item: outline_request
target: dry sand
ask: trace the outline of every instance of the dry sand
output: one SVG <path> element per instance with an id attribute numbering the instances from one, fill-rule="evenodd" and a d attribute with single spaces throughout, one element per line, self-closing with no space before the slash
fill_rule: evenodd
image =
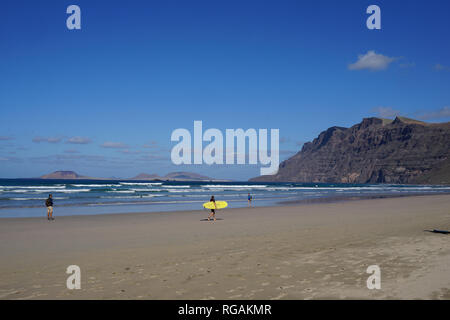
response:
<path id="1" fill-rule="evenodd" d="M 56 221 L 50 223 L 44 218 L 0 219 L 0 299 L 330 299 L 450 299 L 450 235 L 427 233 L 424 229 L 450 229 L 450 195 L 430 196 L 365 200 L 277 207 L 230 209 L 220 211 L 216 222 L 202 221 L 208 214 L 204 211 L 86 216 L 56 217 L 59 209 L 55 209 Z M 81 269 L 81 290 L 66 289 L 66 267 L 77 264 Z M 381 290 L 370 290 L 365 286 L 368 275 L 366 270 L 369 265 L 379 265 L 381 269 Z"/>

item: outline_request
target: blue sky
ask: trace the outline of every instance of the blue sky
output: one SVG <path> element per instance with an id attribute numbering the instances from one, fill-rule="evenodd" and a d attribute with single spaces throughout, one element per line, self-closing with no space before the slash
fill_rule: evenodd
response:
<path id="1" fill-rule="evenodd" d="M 282 159 L 294 154 L 304 141 L 310 141 L 330 126 L 350 126 L 369 116 L 393 117 L 397 114 L 435 122 L 450 121 L 450 25 L 448 1 L 110 1 L 6 1 L 0 3 L 0 178 L 33 177 L 57 170 L 74 170 L 81 174 L 102 177 L 131 177 L 141 172 L 165 174 L 171 171 L 187 170 L 220 178 L 243 180 L 259 175 L 259 166 L 174 166 L 170 160 L 170 150 L 176 143 L 169 141 L 172 130 L 179 128 L 193 129 L 193 120 L 202 120 L 204 128 L 255 128 L 280 129 Z M 81 9 L 81 30 L 67 30 L 66 25 L 66 7 L 76 3 Z M 381 30 L 368 30 L 366 9 L 371 3 L 381 7 Z"/>

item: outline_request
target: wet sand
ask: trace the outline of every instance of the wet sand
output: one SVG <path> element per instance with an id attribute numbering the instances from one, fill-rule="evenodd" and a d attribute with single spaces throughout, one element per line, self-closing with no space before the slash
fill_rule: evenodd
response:
<path id="1" fill-rule="evenodd" d="M 200 211 L 59 217 L 55 208 L 56 221 L 50 222 L 43 218 L 0 219 L 0 299 L 417 299 L 450 299 L 450 235 L 436 234 L 423 231 L 427 229 L 450 229 L 450 195 L 426 196 L 361 200 L 273 207 L 228 209 L 218 212 L 216 222 L 205 221 L 208 211 Z M 66 289 L 66 267 L 77 264 L 81 269 L 81 290 Z M 381 290 L 369 290 L 365 284 L 369 275 L 365 272 L 369 265 L 378 265 L 381 270 Z"/>

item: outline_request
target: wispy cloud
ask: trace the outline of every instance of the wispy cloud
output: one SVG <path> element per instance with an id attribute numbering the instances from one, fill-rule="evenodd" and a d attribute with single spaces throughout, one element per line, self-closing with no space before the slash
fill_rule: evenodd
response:
<path id="1" fill-rule="evenodd" d="M 354 63 L 348 65 L 348 70 L 363 70 L 365 69 L 373 71 L 378 71 L 387 69 L 390 63 L 391 63 L 398 58 L 385 56 L 385 55 L 375 53 L 375 51 L 371 50 L 364 54 L 358 55 L 358 60 Z"/>
<path id="2" fill-rule="evenodd" d="M 422 120 L 437 120 L 441 119 L 450 118 L 450 107 L 448 106 L 446 106 L 438 110 L 431 111 L 419 113 L 417 117 Z"/>
<path id="3" fill-rule="evenodd" d="M 122 149 L 117 151 L 123 154 L 140 154 L 140 151 L 135 151 L 128 149 Z"/>
<path id="4" fill-rule="evenodd" d="M 399 64 L 400 67 L 405 69 L 412 68 L 416 67 L 416 64 L 414 62 L 408 63 L 410 62 L 407 62 Z"/>
<path id="5" fill-rule="evenodd" d="M 76 137 L 70 137 L 66 142 L 66 143 L 71 144 L 89 144 L 91 141 L 91 139 L 84 137 L 74 136 Z"/>
<path id="6" fill-rule="evenodd" d="M 433 66 L 433 69 L 437 71 L 450 71 L 450 66 L 443 65 L 438 63 Z"/>
<path id="7" fill-rule="evenodd" d="M 0 161 L 8 162 L 12 161 L 10 162 L 22 162 L 22 159 L 15 157 L 0 157 Z"/>
<path id="8" fill-rule="evenodd" d="M 127 149 L 128 147 L 129 146 L 121 142 L 105 142 L 100 146 L 104 148 L 121 149 Z"/>
<path id="9" fill-rule="evenodd" d="M 169 157 L 165 155 L 161 155 L 153 154 L 151 155 L 143 155 L 136 159 L 138 161 L 159 161 L 163 160 L 165 161 L 169 160 Z"/>
<path id="10" fill-rule="evenodd" d="M 37 143 L 45 142 L 48 143 L 53 143 L 53 144 L 61 142 L 62 138 L 60 137 L 41 137 L 37 136 L 39 137 L 34 137 L 32 140 L 32 142 Z"/>
<path id="11" fill-rule="evenodd" d="M 74 154 L 81 153 L 77 150 L 70 149 L 68 150 L 64 150 L 64 153 L 70 154 Z"/>
<path id="12" fill-rule="evenodd" d="M 152 141 L 148 143 L 143 145 L 143 148 L 149 148 L 151 149 L 156 148 L 158 147 L 158 143 L 156 141 Z"/>
<path id="13" fill-rule="evenodd" d="M 384 107 L 380 106 L 372 109 L 371 111 L 376 114 L 380 117 L 385 118 L 392 118 L 397 116 L 400 114 L 400 110 L 396 110 L 390 107 Z"/>
<path id="14" fill-rule="evenodd" d="M 290 138 L 286 137 L 280 137 L 279 142 L 280 144 L 284 144 L 285 143 L 290 142 Z"/>
<path id="15" fill-rule="evenodd" d="M 107 160 L 104 156 L 94 155 L 69 154 L 55 154 L 57 155 L 52 155 L 35 157 L 31 157 L 30 160 L 37 162 L 44 163 L 56 164 L 65 163 L 80 163 L 80 161 L 95 162 L 103 162 Z"/>
<path id="16" fill-rule="evenodd" d="M 15 138 L 8 136 L 0 136 L 0 141 L 7 141 L 12 140 Z"/>

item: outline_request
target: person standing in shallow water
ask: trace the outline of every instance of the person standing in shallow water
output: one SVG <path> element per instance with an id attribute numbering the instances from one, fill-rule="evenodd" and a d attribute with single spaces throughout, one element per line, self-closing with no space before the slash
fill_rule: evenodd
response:
<path id="1" fill-rule="evenodd" d="M 250 193 L 248 193 L 248 207 L 251 207 L 252 206 L 251 201 L 252 203 L 252 197 Z"/>
<path id="2" fill-rule="evenodd" d="M 211 196 L 210 202 L 213 202 L 215 207 L 215 209 L 210 209 L 212 210 L 211 211 L 208 217 L 208 220 L 209 222 L 212 216 L 215 222 L 216 220 L 215 214 L 215 210 L 216 208 L 217 210 L 217 206 L 216 205 L 214 196 Z"/>
<path id="3" fill-rule="evenodd" d="M 53 201 L 52 194 L 49 194 L 49 196 L 46 201 L 45 204 L 47 208 L 47 216 L 48 220 L 54 220 L 53 215 L 52 217 L 53 211 Z"/>

